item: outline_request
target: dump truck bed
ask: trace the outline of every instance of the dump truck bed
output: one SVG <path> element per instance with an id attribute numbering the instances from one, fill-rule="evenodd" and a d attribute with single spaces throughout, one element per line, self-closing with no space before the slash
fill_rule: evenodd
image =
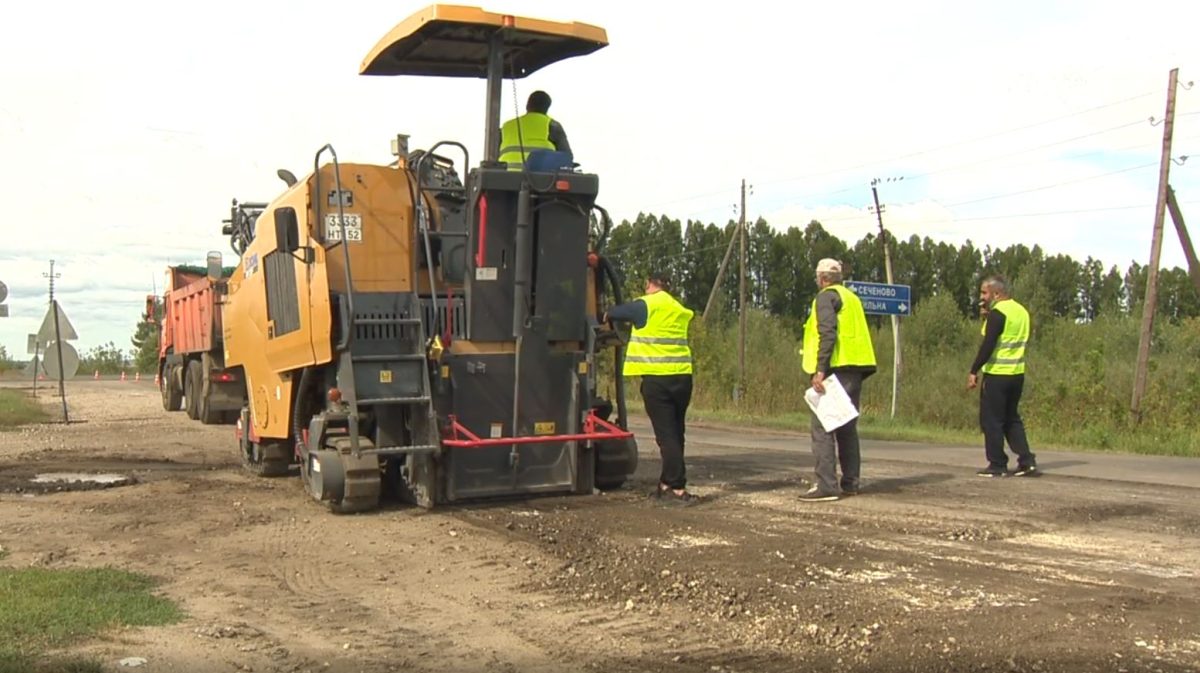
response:
<path id="1" fill-rule="evenodd" d="M 169 351 L 178 354 L 209 352 L 220 347 L 222 331 L 219 301 L 221 287 L 227 281 L 223 279 L 215 281 L 202 272 L 186 267 L 170 267 L 168 271 L 169 281 L 169 290 L 165 298 L 163 331 L 160 343 L 160 354 L 165 354 Z"/>

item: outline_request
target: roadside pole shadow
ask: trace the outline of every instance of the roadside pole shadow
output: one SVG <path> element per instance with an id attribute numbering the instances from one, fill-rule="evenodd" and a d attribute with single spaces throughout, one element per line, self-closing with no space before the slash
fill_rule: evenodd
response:
<path id="1" fill-rule="evenodd" d="M 881 480 L 863 480 L 862 494 L 894 494 L 901 493 L 908 487 L 940 483 L 954 479 L 956 475 L 949 473 L 926 473 L 906 477 L 879 479 Z"/>

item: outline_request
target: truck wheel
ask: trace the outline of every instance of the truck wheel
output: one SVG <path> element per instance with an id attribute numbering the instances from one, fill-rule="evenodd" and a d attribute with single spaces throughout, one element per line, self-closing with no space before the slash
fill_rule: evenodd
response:
<path id="1" fill-rule="evenodd" d="M 184 388 L 186 400 L 186 409 L 188 417 L 194 420 L 199 418 L 202 369 L 198 361 L 193 360 L 188 363 L 184 380 Z"/>
<path id="2" fill-rule="evenodd" d="M 163 371 L 160 381 L 162 400 L 164 410 L 171 412 L 180 411 L 183 407 L 183 397 L 182 390 L 175 385 L 175 378 L 171 373 L 171 368 L 167 367 Z"/>
<path id="3" fill-rule="evenodd" d="M 197 414 L 199 420 L 204 424 L 217 424 L 222 423 L 224 419 L 224 415 L 221 411 L 212 409 L 208 395 L 204 394 L 204 384 L 202 378 L 197 382 L 196 386 L 199 391 Z"/>

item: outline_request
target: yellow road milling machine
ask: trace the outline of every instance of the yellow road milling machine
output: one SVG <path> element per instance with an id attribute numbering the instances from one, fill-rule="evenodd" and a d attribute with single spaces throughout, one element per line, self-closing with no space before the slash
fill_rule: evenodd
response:
<path id="1" fill-rule="evenodd" d="M 620 284 L 602 249 L 612 222 L 596 201 L 600 181 L 558 152 L 532 150 L 523 164 L 499 163 L 502 86 L 560 60 L 592 53 L 608 44 L 604 29 L 580 23 L 559 23 L 492 13 L 473 7 L 433 5 L 406 19 L 379 41 L 360 66 L 361 76 L 436 76 L 484 79 L 487 93 L 482 163 L 472 167 L 466 145 L 450 139 L 410 152 L 405 135 L 395 137 L 391 164 L 340 163 L 330 144 L 315 152 L 313 171 L 301 179 L 281 169 L 287 189 L 271 203 L 235 203 L 223 229 L 240 258 L 222 303 L 225 362 L 243 375 L 247 399 L 236 428 L 243 465 L 263 477 L 299 472 L 308 493 L 338 514 L 375 509 L 385 493 L 424 507 L 464 500 L 537 494 L 583 494 L 620 487 L 637 466 L 636 446 L 627 426 L 621 377 L 606 386 L 598 385 L 598 365 L 612 361 L 619 373 L 625 338 L 598 324 L 605 306 L 621 301 Z M 463 180 L 447 156 L 462 153 Z"/>

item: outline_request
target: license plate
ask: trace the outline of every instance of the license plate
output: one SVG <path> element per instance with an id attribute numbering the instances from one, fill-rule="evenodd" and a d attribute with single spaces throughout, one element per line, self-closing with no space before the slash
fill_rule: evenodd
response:
<path id="1" fill-rule="evenodd" d="M 362 242 L 362 218 L 360 214 L 352 213 L 345 213 L 344 218 L 346 240 L 353 242 Z M 342 228 L 337 214 L 327 214 L 325 218 L 325 241 L 342 241 Z"/>

